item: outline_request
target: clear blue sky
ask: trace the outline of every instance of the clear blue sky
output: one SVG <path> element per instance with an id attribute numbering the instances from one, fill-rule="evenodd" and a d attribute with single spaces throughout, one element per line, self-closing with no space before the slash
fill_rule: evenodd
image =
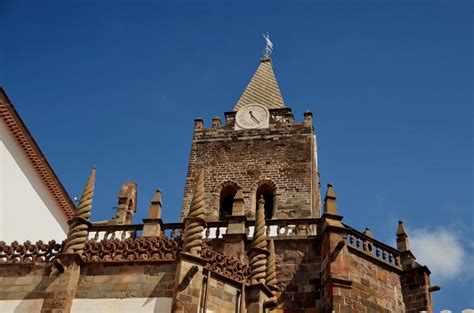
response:
<path id="1" fill-rule="evenodd" d="M 268 31 L 275 45 L 273 60 L 276 73 L 286 104 L 293 108 L 296 120 L 302 120 L 304 109 L 314 112 L 319 148 L 319 161 L 322 183 L 334 182 L 340 210 L 345 222 L 361 230 L 369 225 L 377 238 L 393 245 L 398 218 L 405 221 L 415 246 L 432 248 L 418 251 L 433 270 L 432 283 L 442 285 L 442 291 L 434 294 L 435 310 L 473 308 L 473 236 L 473 3 L 469 1 L 317 1 L 258 2 L 167 2 L 149 1 L 140 3 L 103 1 L 62 1 L 37 4 L 0 0 L 0 81 L 70 194 L 79 197 L 91 165 L 97 165 L 97 181 L 92 220 L 108 219 L 113 215 L 117 192 L 124 180 L 136 180 L 139 187 L 139 211 L 134 221 L 141 222 L 156 187 L 162 188 L 164 195 L 164 221 L 177 221 L 181 205 L 194 119 L 200 115 L 209 126 L 212 117 L 232 109 L 257 66 L 264 44 L 262 33 Z"/>

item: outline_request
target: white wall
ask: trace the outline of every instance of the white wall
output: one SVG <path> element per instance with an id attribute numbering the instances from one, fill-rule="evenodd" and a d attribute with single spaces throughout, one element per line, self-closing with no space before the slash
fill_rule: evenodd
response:
<path id="1" fill-rule="evenodd" d="M 22 243 L 27 240 L 34 242 L 38 240 L 48 241 L 52 239 L 59 241 L 65 240 L 68 226 L 66 218 L 60 210 L 59 206 L 31 164 L 23 150 L 18 145 L 16 140 L 8 130 L 3 120 L 0 120 L 0 240 L 9 243 L 16 240 Z"/>
<path id="2" fill-rule="evenodd" d="M 171 312 L 172 298 L 127 298 L 125 299 L 110 298 L 106 299 L 74 299 L 72 304 L 71 313 L 100 313 L 104 312 L 125 313 L 167 313 Z"/>

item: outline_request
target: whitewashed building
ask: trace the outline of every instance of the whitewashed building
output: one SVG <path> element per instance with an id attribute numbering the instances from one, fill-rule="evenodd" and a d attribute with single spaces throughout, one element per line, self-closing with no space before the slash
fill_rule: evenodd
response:
<path id="1" fill-rule="evenodd" d="M 0 86 L 0 241 L 10 242 L 14 240 L 21 242 L 28 240 L 34 241 L 39 240 L 47 241 L 53 239 L 61 242 L 66 236 L 68 228 L 67 220 L 73 216 L 74 205 L 55 173 L 3 89 Z"/>

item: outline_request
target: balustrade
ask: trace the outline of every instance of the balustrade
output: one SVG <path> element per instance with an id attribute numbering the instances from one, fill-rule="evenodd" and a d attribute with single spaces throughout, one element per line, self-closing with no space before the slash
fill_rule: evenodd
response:
<path id="1" fill-rule="evenodd" d="M 347 236 L 346 243 L 351 247 L 363 252 L 368 255 L 394 267 L 401 268 L 400 260 L 400 256 L 399 252 L 395 249 L 373 239 L 351 228 Z"/>
<path id="2" fill-rule="evenodd" d="M 272 219 L 274 220 L 266 220 L 266 225 L 265 230 L 267 237 L 272 238 L 276 238 L 297 237 L 302 238 L 316 235 L 317 226 L 319 219 L 312 219 L 302 219 L 280 220 Z M 253 237 L 254 229 L 254 221 L 249 222 L 248 232 L 247 234 L 249 238 Z"/>
<path id="3" fill-rule="evenodd" d="M 88 240 L 97 242 L 104 239 L 109 240 L 117 239 L 122 241 L 129 238 L 136 238 L 140 237 L 143 229 L 143 224 L 128 224 L 124 225 L 93 225 L 89 230 Z"/>

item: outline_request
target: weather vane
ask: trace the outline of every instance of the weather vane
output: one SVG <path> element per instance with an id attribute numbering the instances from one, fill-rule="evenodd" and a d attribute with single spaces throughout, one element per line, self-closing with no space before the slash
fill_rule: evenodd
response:
<path id="1" fill-rule="evenodd" d="M 273 50 L 273 44 L 270 39 L 268 32 L 265 34 L 263 34 L 263 36 L 266 42 L 266 46 L 264 50 L 263 57 L 264 58 L 270 58 L 270 56 Z"/>

